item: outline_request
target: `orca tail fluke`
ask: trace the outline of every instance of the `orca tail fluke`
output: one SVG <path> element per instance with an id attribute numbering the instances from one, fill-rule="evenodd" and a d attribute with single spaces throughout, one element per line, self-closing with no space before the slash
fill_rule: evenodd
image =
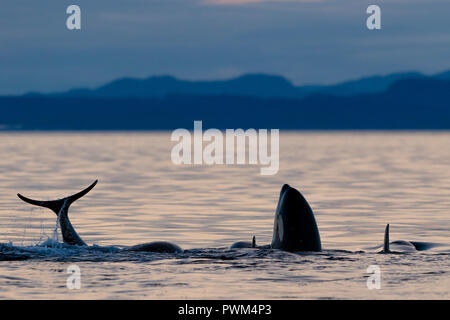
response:
<path id="1" fill-rule="evenodd" d="M 71 204 L 85 195 L 94 188 L 98 181 L 97 180 L 85 189 L 71 196 L 61 199 L 49 201 L 44 201 L 34 200 L 26 197 L 20 194 L 17 194 L 20 199 L 30 204 L 43 207 L 48 208 L 55 212 L 58 215 L 63 208 L 67 209 Z"/>
<path id="2" fill-rule="evenodd" d="M 387 224 L 385 229 L 384 238 L 383 252 L 388 253 L 390 252 L 389 245 L 389 224 Z"/>

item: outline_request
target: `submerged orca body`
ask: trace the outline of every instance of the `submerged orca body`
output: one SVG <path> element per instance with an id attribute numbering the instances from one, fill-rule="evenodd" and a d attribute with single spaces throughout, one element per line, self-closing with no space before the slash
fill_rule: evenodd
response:
<path id="1" fill-rule="evenodd" d="M 64 243 L 71 245 L 86 246 L 86 244 L 76 232 L 71 223 L 68 216 L 68 211 L 71 204 L 85 195 L 94 188 L 98 181 L 98 180 L 82 191 L 74 195 L 62 199 L 50 201 L 42 201 L 34 200 L 18 194 L 18 197 L 25 202 L 34 205 L 48 208 L 55 212 L 58 217 L 58 221 L 60 225 Z M 129 251 L 165 252 L 169 253 L 182 252 L 182 249 L 177 245 L 167 242 L 157 241 L 159 242 L 154 242 L 141 244 L 123 249 Z"/>
<path id="2" fill-rule="evenodd" d="M 291 252 L 308 251 L 321 251 L 321 243 L 319 231 L 311 208 L 306 200 L 299 191 L 285 184 L 281 190 L 279 199 L 275 214 L 272 243 L 269 247 Z M 252 246 L 247 242 L 237 242 L 230 247 L 233 248 L 241 248 L 256 247 L 256 244 Z"/>
<path id="3" fill-rule="evenodd" d="M 231 247 L 230 245 L 230 249 L 250 248 L 256 248 L 256 239 L 253 235 L 252 242 L 241 241 L 234 243 Z"/>
<path id="4" fill-rule="evenodd" d="M 152 252 L 167 253 L 171 253 L 182 252 L 183 250 L 178 246 L 169 242 L 161 241 L 155 241 L 157 242 L 152 242 L 148 243 L 140 244 L 130 247 L 124 249 L 124 251 Z"/>

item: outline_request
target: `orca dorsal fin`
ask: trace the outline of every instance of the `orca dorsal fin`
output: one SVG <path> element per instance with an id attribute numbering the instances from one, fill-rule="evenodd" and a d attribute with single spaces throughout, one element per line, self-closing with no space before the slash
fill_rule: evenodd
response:
<path id="1" fill-rule="evenodd" d="M 390 252 L 389 245 L 389 224 L 387 224 L 385 229 L 384 238 L 383 252 L 387 252 L 386 253 Z"/>
<path id="2" fill-rule="evenodd" d="M 256 238 L 257 237 L 253 236 L 252 241 L 252 248 L 256 248 Z"/>

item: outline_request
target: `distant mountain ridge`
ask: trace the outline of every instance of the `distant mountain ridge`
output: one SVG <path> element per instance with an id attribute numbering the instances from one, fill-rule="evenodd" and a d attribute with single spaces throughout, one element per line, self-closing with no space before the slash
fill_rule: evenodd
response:
<path id="1" fill-rule="evenodd" d="M 202 120 L 205 128 L 267 128 L 316 130 L 450 130 L 450 80 L 446 80 L 448 73 L 441 76 L 408 78 L 395 81 L 386 90 L 381 92 L 339 96 L 327 93 L 314 93 L 302 98 L 288 98 L 254 97 L 242 95 L 171 95 L 155 97 L 126 97 L 123 92 L 114 97 L 63 95 L 34 95 L 10 97 L 0 97 L 0 130 L 172 130 L 178 128 L 192 129 L 194 120 Z"/>
<path id="2" fill-rule="evenodd" d="M 59 93 L 45 94 L 45 96 L 74 97 L 109 98 L 126 98 L 135 97 L 140 98 L 163 97 L 169 95 L 222 95 L 245 96 L 261 98 L 287 98 L 300 99 L 313 94 L 327 94 L 339 96 L 349 96 L 368 93 L 379 93 L 385 91 L 396 81 L 408 79 L 426 79 L 430 78 L 443 80 L 450 79 L 450 70 L 433 76 L 427 76 L 417 72 L 394 73 L 384 76 L 374 76 L 348 81 L 333 85 L 315 85 L 295 86 L 288 80 L 281 76 L 262 74 L 248 74 L 227 80 L 195 81 L 181 80 L 171 76 L 153 76 L 145 79 L 127 78 L 122 78 L 108 83 L 95 89 L 81 88 Z M 29 95 L 43 95 L 38 93 L 30 93 Z"/>

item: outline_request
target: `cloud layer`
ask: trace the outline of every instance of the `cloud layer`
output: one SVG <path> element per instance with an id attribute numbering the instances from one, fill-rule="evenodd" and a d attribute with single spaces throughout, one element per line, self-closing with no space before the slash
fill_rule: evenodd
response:
<path id="1" fill-rule="evenodd" d="M 0 37 L 0 94 L 63 90 L 76 86 L 95 86 L 115 78 L 125 76 L 144 77 L 152 75 L 169 74 L 188 79 L 225 78 L 248 72 L 261 72 L 285 75 L 297 84 L 314 83 L 332 83 L 361 76 L 407 70 L 415 70 L 430 73 L 450 68 L 448 61 L 450 54 L 450 24 L 448 18 L 450 2 L 440 0 L 418 1 L 410 0 L 378 1 L 382 8 L 382 31 L 370 31 L 365 28 L 366 8 L 373 1 L 359 0 L 292 1 L 266 1 L 251 3 L 241 1 L 225 0 L 228 5 L 205 4 L 204 0 L 130 0 L 125 2 L 117 0 L 76 0 L 82 11 L 82 31 L 68 31 L 65 27 L 66 9 L 72 2 L 67 0 L 48 3 L 29 0 L 2 3 Z"/>

